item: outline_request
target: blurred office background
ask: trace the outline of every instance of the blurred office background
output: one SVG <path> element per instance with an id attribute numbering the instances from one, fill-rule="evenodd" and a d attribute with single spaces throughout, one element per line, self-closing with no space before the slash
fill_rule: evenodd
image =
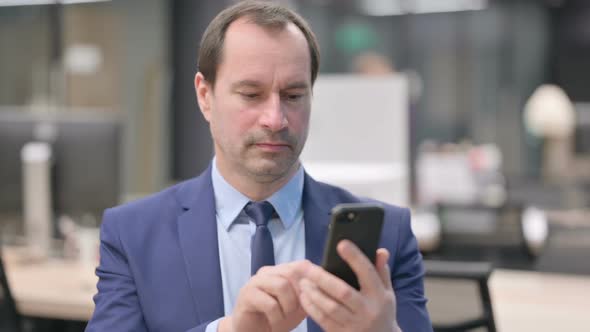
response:
<path id="1" fill-rule="evenodd" d="M 403 128 L 403 143 L 392 138 L 391 146 L 403 144 L 405 198 L 392 202 L 410 206 L 414 212 L 414 229 L 425 257 L 428 261 L 463 262 L 487 262 L 497 269 L 557 274 L 589 291 L 590 287 L 590 260 L 586 257 L 590 242 L 590 2 L 580 0 L 283 0 L 309 21 L 320 42 L 322 57 L 319 77 L 373 79 L 396 77 L 403 81 L 404 111 L 403 123 L 392 123 L 390 128 Z M 195 176 L 208 166 L 213 152 L 208 126 L 199 113 L 193 86 L 200 37 L 210 20 L 223 8 L 236 1 L 148 0 L 91 1 L 87 0 L 0 0 L 0 238 L 7 247 L 27 242 L 25 222 L 25 143 L 43 141 L 50 150 L 50 189 L 51 248 L 66 251 L 52 254 L 71 259 L 81 255 L 80 244 L 70 238 L 77 230 L 99 227 L 102 209 L 160 190 L 171 184 Z M 23 314 L 32 318 L 33 329 L 81 329 L 85 316 Z M 503 315 L 513 306 L 493 307 Z M 354 135 L 372 132 L 369 127 L 357 129 Z M 519 328 L 506 330 L 531 331 L 525 321 Z M 583 330 L 588 327 L 573 325 L 568 330 Z M 357 108 L 358 118 L 370 113 Z M 32 147 L 33 160 L 40 151 Z M 79 320 L 80 325 L 62 323 Z"/>

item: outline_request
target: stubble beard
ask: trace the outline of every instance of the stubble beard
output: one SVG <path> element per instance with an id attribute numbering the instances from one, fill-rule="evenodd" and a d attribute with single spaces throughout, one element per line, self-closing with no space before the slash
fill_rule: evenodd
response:
<path id="1" fill-rule="evenodd" d="M 271 183 L 279 181 L 291 175 L 299 166 L 299 153 L 291 148 L 288 152 L 277 153 L 259 152 L 254 144 L 245 147 L 244 152 L 244 156 L 242 160 L 242 170 L 244 171 L 245 175 L 259 183 Z"/>
<path id="2" fill-rule="evenodd" d="M 286 131 L 273 135 L 266 133 L 251 134 L 245 141 L 242 150 L 242 156 L 243 168 L 246 173 L 245 175 L 250 177 L 259 183 L 270 183 L 279 181 L 293 174 L 299 168 L 299 156 L 302 149 L 297 138 Z M 278 142 L 278 141 L 286 143 L 290 146 L 287 151 L 277 152 L 278 153 L 260 151 L 256 145 L 258 142 Z"/>

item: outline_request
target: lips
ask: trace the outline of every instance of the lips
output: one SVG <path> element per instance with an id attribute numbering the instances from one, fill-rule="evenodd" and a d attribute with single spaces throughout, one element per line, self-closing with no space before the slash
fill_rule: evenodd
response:
<path id="1" fill-rule="evenodd" d="M 274 142 L 259 142 L 261 143 L 256 143 L 255 146 L 260 149 L 266 151 L 275 152 L 279 152 L 288 149 L 290 149 L 290 145 L 286 143 L 278 142 L 280 143 Z"/>

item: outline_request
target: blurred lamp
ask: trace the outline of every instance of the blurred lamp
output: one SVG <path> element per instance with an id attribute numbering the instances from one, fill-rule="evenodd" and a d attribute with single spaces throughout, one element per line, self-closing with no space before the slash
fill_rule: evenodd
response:
<path id="1" fill-rule="evenodd" d="M 530 133 L 536 136 L 546 138 L 561 139 L 566 138 L 573 134 L 575 123 L 575 114 L 573 104 L 563 90 L 559 86 L 546 84 L 541 86 L 536 89 L 525 105 L 524 116 L 524 122 L 527 129 Z"/>
<path id="2" fill-rule="evenodd" d="M 571 157 L 571 137 L 575 128 L 575 114 L 573 104 L 562 89 L 555 85 L 542 85 L 534 92 L 525 105 L 524 116 L 524 122 L 527 129 L 530 133 L 543 139 L 543 157 L 542 168 L 545 179 L 555 182 L 561 182 L 567 179 L 572 174 L 568 170 L 570 165 Z"/>

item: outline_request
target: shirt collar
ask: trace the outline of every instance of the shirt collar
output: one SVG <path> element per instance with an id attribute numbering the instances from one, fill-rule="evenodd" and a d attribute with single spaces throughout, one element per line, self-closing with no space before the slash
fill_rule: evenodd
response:
<path id="1" fill-rule="evenodd" d="M 216 165 L 216 158 L 214 158 L 212 164 L 212 182 L 216 205 L 216 211 L 218 219 L 226 230 L 228 230 L 250 199 L 236 189 L 223 178 Z M 303 191 L 304 177 L 303 167 L 299 167 L 298 171 L 295 174 L 285 185 L 267 199 L 273 206 L 278 215 L 283 226 L 287 229 L 293 225 L 301 208 L 301 200 Z"/>

